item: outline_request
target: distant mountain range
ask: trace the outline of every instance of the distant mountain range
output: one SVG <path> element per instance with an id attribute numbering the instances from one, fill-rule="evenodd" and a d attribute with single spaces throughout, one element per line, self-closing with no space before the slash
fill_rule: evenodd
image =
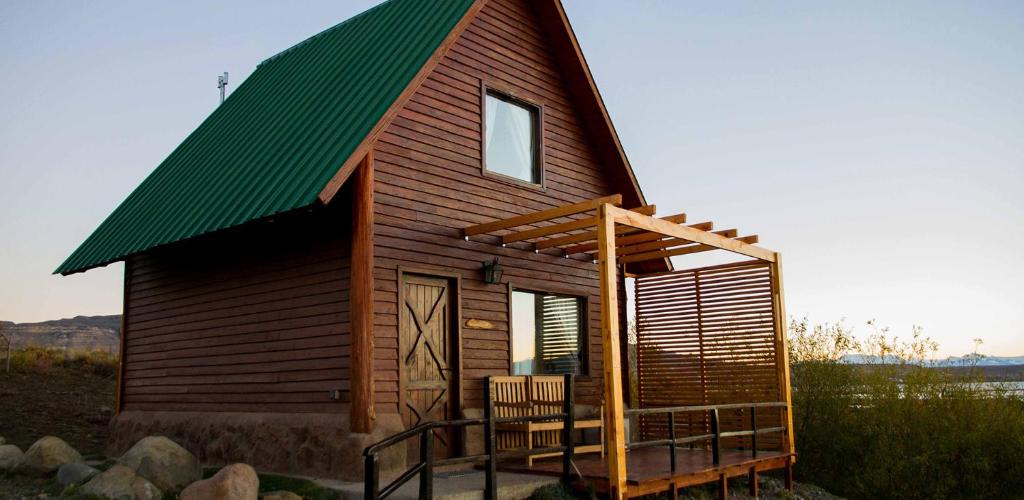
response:
<path id="1" fill-rule="evenodd" d="M 1011 366 L 1024 365 L 1024 356 L 1006 357 L 968 354 L 958 357 L 953 356 L 943 359 L 928 360 L 927 365 L 937 367 L 984 366 Z M 842 356 L 841 361 L 853 364 L 876 364 L 882 361 L 880 357 L 871 355 L 857 354 Z"/>
<path id="2" fill-rule="evenodd" d="M 35 323 L 15 323 L 7 321 L 0 321 L 0 333 L 10 339 L 14 349 L 30 346 L 51 347 L 65 349 L 86 350 L 101 349 L 115 353 L 119 348 L 121 315 L 110 315 L 108 316 L 77 316 L 73 318 L 47 321 Z"/>

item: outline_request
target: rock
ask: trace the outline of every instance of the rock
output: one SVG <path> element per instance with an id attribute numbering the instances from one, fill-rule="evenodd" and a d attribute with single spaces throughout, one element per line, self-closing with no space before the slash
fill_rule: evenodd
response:
<path id="1" fill-rule="evenodd" d="M 5 444 L 5 440 L 1 435 L 0 437 L 0 445 L 4 445 Z"/>
<path id="2" fill-rule="evenodd" d="M 57 479 L 60 484 L 64 486 L 79 485 L 88 481 L 100 473 L 100 471 L 83 463 L 69 463 L 61 466 L 57 472 Z"/>
<path id="3" fill-rule="evenodd" d="M 286 491 L 276 491 L 272 492 L 265 493 L 260 496 L 260 500 L 302 500 L 302 497 L 292 492 Z"/>
<path id="4" fill-rule="evenodd" d="M 64 441 L 54 436 L 46 436 L 35 442 L 25 453 L 22 467 L 30 472 L 41 474 L 48 474 L 54 472 L 63 464 L 81 462 L 82 458 L 78 452 Z"/>
<path id="5" fill-rule="evenodd" d="M 259 480 L 257 474 L 253 468 L 246 464 L 232 464 L 222 469 L 211 478 L 193 483 L 180 493 L 179 500 L 258 500 Z"/>
<path id="6" fill-rule="evenodd" d="M 114 500 L 157 500 L 162 498 L 163 494 L 156 486 L 130 468 L 119 464 L 96 476 L 82 487 L 81 491 L 87 494 Z"/>
<path id="7" fill-rule="evenodd" d="M 24 454 L 21 449 L 14 445 L 0 445 L 0 471 L 10 471 L 16 469 L 22 462 L 24 458 Z"/>
<path id="8" fill-rule="evenodd" d="M 202 472 L 199 460 L 191 453 L 173 441 L 163 436 L 148 436 L 139 441 L 123 455 L 118 461 L 150 481 L 157 487 L 164 491 L 178 491 L 202 477 Z"/>

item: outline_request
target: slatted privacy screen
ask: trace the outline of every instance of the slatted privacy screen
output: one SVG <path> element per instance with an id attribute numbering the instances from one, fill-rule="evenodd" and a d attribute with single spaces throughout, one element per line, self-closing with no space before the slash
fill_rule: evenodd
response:
<path id="1" fill-rule="evenodd" d="M 782 401 L 777 368 L 775 317 L 771 270 L 767 261 L 746 262 L 679 271 L 637 278 L 635 285 L 637 332 L 638 398 L 641 408 L 692 405 Z M 677 414 L 677 436 L 706 434 L 709 430 L 708 416 L 704 412 Z M 749 410 L 721 412 L 720 421 L 722 431 L 750 429 Z M 667 435 L 666 416 L 646 417 L 639 422 L 643 439 L 656 439 Z M 782 426 L 781 410 L 764 408 L 757 411 L 758 427 Z M 759 448 L 778 447 L 779 433 L 759 436 Z M 749 438 L 723 439 L 723 446 L 734 448 L 749 448 Z"/>

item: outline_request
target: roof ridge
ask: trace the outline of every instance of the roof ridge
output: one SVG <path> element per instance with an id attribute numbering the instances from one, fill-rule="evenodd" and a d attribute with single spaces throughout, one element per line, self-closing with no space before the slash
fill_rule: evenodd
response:
<path id="1" fill-rule="evenodd" d="M 394 2 L 396 0 L 386 0 L 360 13 L 348 18 L 341 22 L 325 29 L 263 60 L 256 67 L 258 68 L 298 49 L 341 28 L 350 23 Z"/>

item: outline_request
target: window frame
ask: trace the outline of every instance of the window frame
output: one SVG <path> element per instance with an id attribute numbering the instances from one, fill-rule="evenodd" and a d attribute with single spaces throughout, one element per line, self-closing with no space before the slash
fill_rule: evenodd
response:
<path id="1" fill-rule="evenodd" d="M 508 319 L 507 323 L 508 337 L 508 374 L 512 375 L 515 362 L 513 356 L 514 336 L 513 327 L 513 292 L 521 292 L 569 297 L 579 300 L 581 309 L 579 339 L 581 344 L 580 349 L 581 357 L 579 373 L 575 375 L 577 380 L 587 380 L 591 379 L 590 324 L 590 296 L 560 291 L 544 290 L 527 287 L 519 287 L 510 282 L 507 285 L 507 309 Z M 549 374 L 536 374 L 540 376 Z"/>
<path id="2" fill-rule="evenodd" d="M 544 105 L 521 97 L 514 90 L 494 85 L 481 80 L 480 108 L 481 172 L 484 177 L 506 183 L 541 191 L 546 191 L 546 175 L 544 161 Z M 524 107 L 533 109 L 536 114 L 536 127 L 534 141 L 536 146 L 533 153 L 536 172 L 538 180 L 536 183 L 488 169 L 487 164 L 487 124 L 486 103 L 489 95 L 501 100 Z"/>

